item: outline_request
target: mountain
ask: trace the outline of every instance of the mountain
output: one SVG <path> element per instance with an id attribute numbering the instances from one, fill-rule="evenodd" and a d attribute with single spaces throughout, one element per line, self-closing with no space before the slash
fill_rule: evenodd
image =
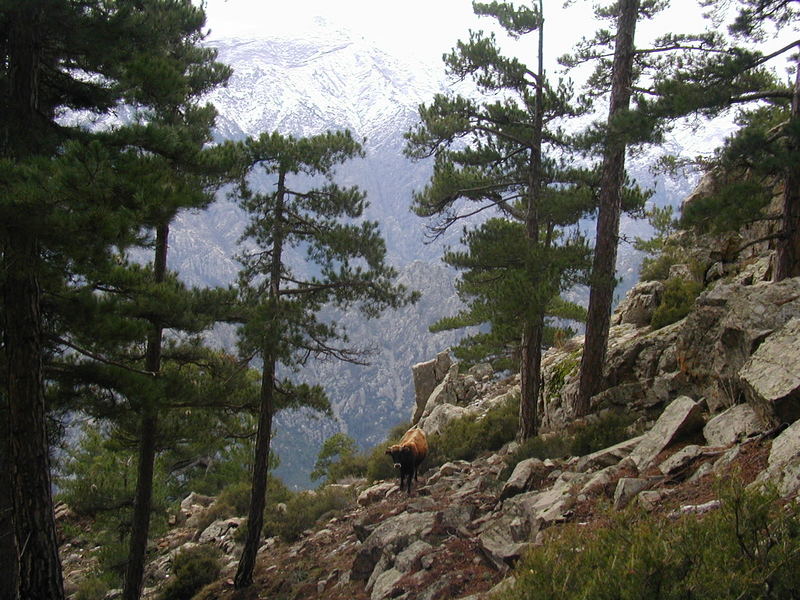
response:
<path id="1" fill-rule="evenodd" d="M 424 294 L 419 304 L 365 323 L 358 314 L 332 316 L 347 326 L 356 345 L 377 350 L 369 367 L 313 362 L 299 378 L 325 382 L 335 410 L 335 421 L 311 420 L 304 413 L 278 416 L 275 443 L 282 462 L 277 474 L 293 486 L 309 486 L 308 475 L 322 441 L 337 431 L 349 432 L 364 448 L 382 440 L 388 428 L 409 418 L 414 396 L 409 375 L 411 364 L 434 357 L 437 352 L 455 343 L 459 336 L 452 331 L 431 335 L 426 328 L 438 318 L 454 312 L 459 305 L 453 286 L 453 274 L 440 261 L 444 246 L 458 244 L 460 228 L 431 243 L 425 237 L 425 223 L 409 211 L 412 193 L 426 185 L 431 173 L 431 162 L 413 162 L 403 156 L 403 133 L 416 123 L 418 106 L 446 88 L 442 73 L 420 64 L 407 64 L 342 31 L 319 29 L 300 39 L 223 40 L 215 42 L 220 60 L 235 68 L 228 85 L 213 92 L 208 98 L 220 111 L 215 139 L 239 139 L 275 130 L 300 137 L 330 130 L 349 129 L 357 139 L 363 139 L 366 157 L 339 167 L 337 182 L 362 188 L 371 202 L 365 217 L 378 221 L 387 244 L 389 262 L 401 271 L 401 280 Z M 232 283 L 237 272 L 236 245 L 246 219 L 241 211 L 222 189 L 217 202 L 207 211 L 179 215 L 172 230 L 170 265 L 189 285 L 219 285 Z M 655 204 L 674 204 L 690 190 L 693 182 L 687 179 L 669 180 L 657 180 Z M 620 247 L 619 270 L 623 280 L 619 296 L 636 281 L 640 259 L 628 243 Z M 625 218 L 622 233 L 628 238 L 648 233 L 647 223 Z M 646 168 L 648 157 L 636 158 L 631 170 L 648 186 L 652 179 Z M 218 341 L 231 346 L 234 338 L 230 331 Z M 577 290 L 573 298 L 586 301 L 586 290 Z M 587 221 L 584 228 L 591 233 L 595 225 Z M 302 269 L 302 255 L 296 255 L 297 267 Z M 257 185 L 268 186 L 273 182 L 262 180 Z"/>

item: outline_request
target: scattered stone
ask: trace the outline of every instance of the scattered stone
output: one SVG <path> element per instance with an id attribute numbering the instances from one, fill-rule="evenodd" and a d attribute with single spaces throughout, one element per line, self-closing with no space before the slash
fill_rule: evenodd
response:
<path id="1" fill-rule="evenodd" d="M 699 430 L 703 426 L 702 411 L 702 405 L 685 395 L 673 401 L 663 412 L 652 429 L 644 435 L 642 439 L 630 455 L 640 472 L 646 471 L 658 454 L 668 447 L 679 438 L 687 436 Z"/>
<path id="2" fill-rule="evenodd" d="M 668 515 L 669 518 L 674 519 L 689 514 L 702 514 L 719 508 L 721 504 L 719 500 L 713 500 L 702 504 L 694 505 L 685 505 L 674 511 Z"/>
<path id="3" fill-rule="evenodd" d="M 648 487 L 649 483 L 647 479 L 623 477 L 619 479 L 614 495 L 613 507 L 618 510 L 625 508 L 633 498 L 643 490 Z"/>
<path id="4" fill-rule="evenodd" d="M 609 447 L 579 458 L 575 466 L 575 470 L 582 472 L 600 468 L 604 468 L 618 463 L 624 458 L 630 455 L 632 451 L 641 441 L 644 436 L 639 436 L 624 441 Z"/>
<path id="5" fill-rule="evenodd" d="M 684 469 L 693 461 L 704 453 L 704 448 L 697 445 L 688 445 L 683 448 L 668 458 L 659 465 L 659 470 L 666 476 L 674 476 Z"/>
<path id="6" fill-rule="evenodd" d="M 741 369 L 739 375 L 744 386 L 748 401 L 764 423 L 774 426 L 784 423 L 791 423 L 800 418 L 800 318 L 795 317 L 790 320 L 780 329 L 766 338 Z"/>
<path id="7" fill-rule="evenodd" d="M 639 504 L 644 510 L 651 511 L 655 510 L 659 505 L 663 497 L 661 492 L 656 490 L 642 490 L 636 497 L 636 499 Z"/>
<path id="8" fill-rule="evenodd" d="M 763 430 L 763 425 L 752 406 L 748 404 L 739 404 L 730 408 L 710 419 L 703 429 L 703 434 L 709 446 L 728 446 L 737 442 L 746 437 Z"/>
<path id="9" fill-rule="evenodd" d="M 382 482 L 366 489 L 360 493 L 357 499 L 358 505 L 363 507 L 368 506 L 383 499 L 389 495 L 395 488 L 400 489 L 394 482 Z"/>
<path id="10" fill-rule="evenodd" d="M 516 465 L 511 475 L 503 487 L 498 499 L 501 501 L 530 489 L 530 487 L 534 480 L 542 478 L 546 476 L 549 470 L 541 460 L 536 458 L 530 458 L 521 461 Z"/>

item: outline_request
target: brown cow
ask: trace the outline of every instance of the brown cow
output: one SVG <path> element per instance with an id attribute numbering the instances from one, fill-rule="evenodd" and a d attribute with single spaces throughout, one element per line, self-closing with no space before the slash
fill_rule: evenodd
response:
<path id="1" fill-rule="evenodd" d="M 426 436 L 423 430 L 417 427 L 413 427 L 406 432 L 398 444 L 392 445 L 386 450 L 386 454 L 391 455 L 395 468 L 400 470 L 400 489 L 404 489 L 404 480 L 407 480 L 406 492 L 411 493 L 412 477 L 416 482 L 417 478 L 418 467 L 427 455 L 428 447 Z"/>

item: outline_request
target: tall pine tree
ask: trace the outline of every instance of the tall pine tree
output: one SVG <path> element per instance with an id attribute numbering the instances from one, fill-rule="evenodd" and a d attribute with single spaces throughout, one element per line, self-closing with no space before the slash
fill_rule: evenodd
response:
<path id="1" fill-rule="evenodd" d="M 574 145 L 561 128 L 564 119 L 580 114 L 583 108 L 571 105 L 569 84 L 562 81 L 553 87 L 544 71 L 544 18 L 541 1 L 530 8 L 514 8 L 510 3 L 472 3 L 476 14 L 494 17 L 513 39 L 537 32 L 536 66 L 530 68 L 517 59 L 502 56 L 493 36 L 472 32 L 468 42 L 461 42 L 445 59 L 447 71 L 454 79 L 471 79 L 488 99 L 482 102 L 460 95 L 438 95 L 430 105 L 420 106 L 421 124 L 407 134 L 407 154 L 414 158 L 435 157 L 433 177 L 425 189 L 415 195 L 413 209 L 418 215 L 435 219 L 431 229 L 437 235 L 457 223 L 482 213 L 498 215 L 500 220 L 492 220 L 465 234 L 466 253 L 449 253 L 444 260 L 465 271 L 459 286 L 469 308 L 453 320 L 440 323 L 436 327 L 490 323 L 495 337 L 502 340 L 512 323 L 517 328 L 521 393 L 518 439 L 524 440 L 536 434 L 542 346 L 545 340 L 545 317 L 558 303 L 559 294 L 583 268 L 586 251 L 582 238 L 560 234 L 594 206 L 595 173 L 574 166 L 571 159 Z"/>
<path id="2" fill-rule="evenodd" d="M 589 399 L 599 390 L 605 357 L 616 278 L 616 261 L 619 238 L 619 224 L 622 207 L 622 190 L 625 178 L 625 155 L 628 142 L 623 129 L 619 127 L 620 118 L 628 110 L 632 91 L 635 28 L 639 16 L 640 0 L 620 0 L 615 6 L 618 12 L 613 63 L 611 67 L 611 82 L 607 136 L 603 156 L 594 254 L 584 348 L 581 362 L 579 389 L 573 408 L 575 416 L 585 416 L 589 410 Z"/>
<path id="3" fill-rule="evenodd" d="M 112 142 L 106 132 L 92 131 L 61 118 L 65 112 L 76 111 L 86 117 L 101 116 L 126 100 L 144 107 L 148 86 L 160 80 L 152 70 L 168 48 L 175 48 L 183 37 L 186 14 L 194 9 L 189 0 L 132 0 L 72 2 L 65 0 L 0 1 L 0 45 L 4 54 L 0 66 L 0 239 L 2 246 L 3 331 L 6 373 L 5 384 L 9 437 L 7 461 L 3 461 L 12 489 L 16 548 L 19 597 L 59 599 L 64 595 L 53 519 L 48 450 L 45 426 L 45 354 L 60 351 L 57 333 L 49 328 L 59 320 L 44 295 L 64 288 L 68 282 L 82 282 L 85 273 L 108 261 L 111 248 L 132 242 L 141 224 L 141 154 Z"/>
<path id="4" fill-rule="evenodd" d="M 398 307 L 417 298 L 395 283 L 396 272 L 385 264 L 385 245 L 379 233 L 377 223 L 361 220 L 366 204 L 365 195 L 355 187 L 343 188 L 332 182 L 336 165 L 361 155 L 361 147 L 348 133 L 328 133 L 307 138 L 267 134 L 245 143 L 251 166 L 272 179 L 275 187 L 271 193 L 254 193 L 245 180 L 240 187 L 242 205 L 251 217 L 242 238 L 246 245 L 241 257 L 240 288 L 246 316 L 240 331 L 240 350 L 246 355 L 260 358 L 262 365 L 259 417 L 246 537 L 234 584 L 238 588 L 250 586 L 262 528 L 273 414 L 285 406 L 306 406 L 327 411 L 328 401 L 321 386 L 297 385 L 285 374 L 315 356 L 354 362 L 362 360 L 360 353 L 348 346 L 347 334 L 337 324 L 318 317 L 323 307 L 358 308 L 368 317 L 377 316 L 383 309 Z M 292 265 L 288 252 L 294 247 L 305 252 L 305 265 Z M 300 181 L 299 174 L 324 178 L 325 184 L 317 186 Z"/>

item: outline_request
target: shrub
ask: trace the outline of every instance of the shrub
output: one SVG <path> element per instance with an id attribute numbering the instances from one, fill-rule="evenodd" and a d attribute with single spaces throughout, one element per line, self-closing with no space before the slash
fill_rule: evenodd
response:
<path id="1" fill-rule="evenodd" d="M 429 440 L 429 456 L 425 464 L 428 467 L 438 466 L 448 461 L 461 460 L 472 460 L 484 452 L 498 450 L 506 443 L 513 440 L 518 429 L 519 398 L 511 398 L 501 405 L 490 410 L 480 417 L 468 416 L 453 420 L 447 424 L 439 434 L 434 434 Z"/>
<path id="2" fill-rule="evenodd" d="M 702 285 L 698 282 L 680 279 L 671 279 L 666 281 L 661 303 L 654 311 L 651 320 L 652 329 L 658 329 L 670 324 L 674 323 L 683 318 L 690 312 L 695 299 L 702 290 Z"/>
<path id="3" fill-rule="evenodd" d="M 599 417 L 596 421 L 582 425 L 556 435 L 536 436 L 525 441 L 511 454 L 506 459 L 507 466 L 500 478 L 507 478 L 519 462 L 528 458 L 537 458 L 541 460 L 569 456 L 582 456 L 608 447 L 632 437 L 629 428 L 635 417 L 632 415 L 610 411 Z"/>
<path id="4" fill-rule="evenodd" d="M 635 418 L 633 414 L 610 411 L 601 416 L 597 420 L 577 429 L 570 442 L 570 454 L 574 456 L 582 456 L 614 445 L 631 437 L 629 429 Z"/>
<path id="5" fill-rule="evenodd" d="M 699 598 L 706 600 L 744 600 L 797 598 L 800 587 L 800 508 L 795 502 L 783 508 L 773 492 L 748 490 L 739 482 L 734 481 L 721 490 L 721 508 L 701 518 L 690 515 L 675 521 L 633 510 L 609 515 L 609 525 L 594 529 L 573 525 L 564 527 L 544 545 L 533 549 L 517 566 L 515 586 L 493 597 L 499 600 L 555 600 L 645 598 L 652 600 Z"/>
<path id="6" fill-rule="evenodd" d="M 159 600 L 190 600 L 201 588 L 217 579 L 221 570 L 220 559 L 220 551 L 214 547 L 204 545 L 182 550 L 176 555 L 173 561 L 172 568 L 174 575 L 159 596 Z"/>
<path id="7" fill-rule="evenodd" d="M 82 580 L 79 584 L 74 596 L 74 600 L 103 600 L 109 590 L 109 585 L 103 578 L 89 576 Z"/>
<path id="8" fill-rule="evenodd" d="M 265 531 L 267 536 L 279 536 L 287 542 L 295 541 L 303 531 L 310 528 L 323 517 L 342 510 L 352 505 L 355 498 L 355 490 L 325 487 L 316 492 L 302 492 L 294 494 L 287 500 L 285 513 L 274 508 L 270 510 L 265 521 Z"/>

